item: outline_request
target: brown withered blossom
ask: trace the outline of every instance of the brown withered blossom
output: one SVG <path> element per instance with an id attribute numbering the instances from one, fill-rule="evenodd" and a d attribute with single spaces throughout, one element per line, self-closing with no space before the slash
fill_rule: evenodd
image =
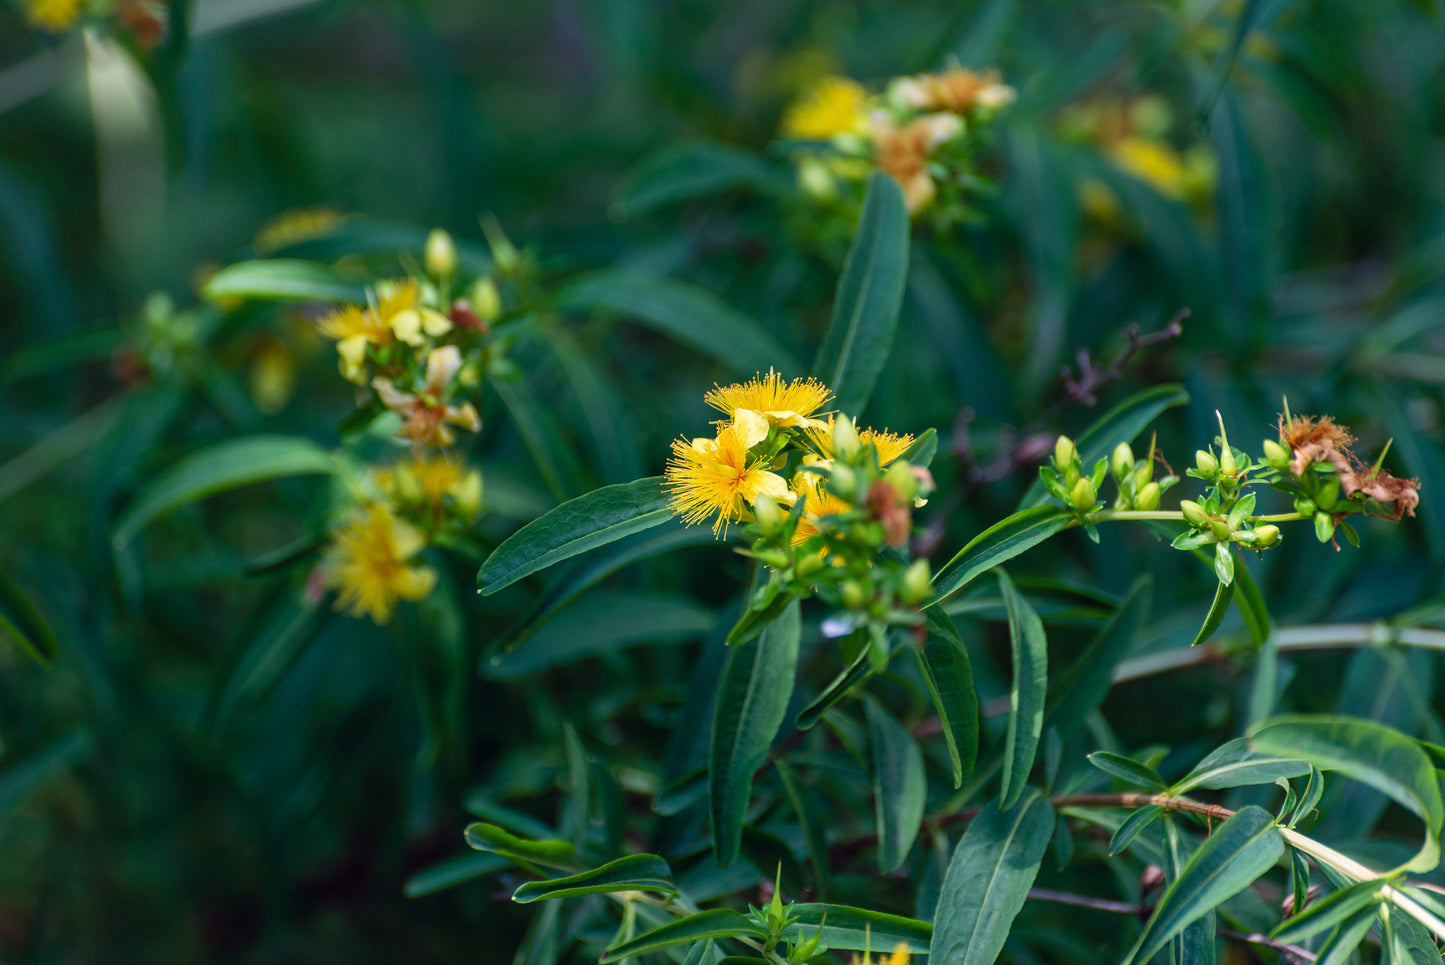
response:
<path id="1" fill-rule="evenodd" d="M 1393 476 L 1378 468 L 1367 468 L 1350 449 L 1356 437 L 1330 417 L 1293 416 L 1287 419 L 1281 415 L 1278 425 L 1281 442 L 1290 448 L 1291 456 L 1289 471 L 1296 476 L 1301 476 L 1316 462 L 1328 463 L 1335 468 L 1343 495 L 1349 497 L 1358 492 L 1376 500 L 1382 505 L 1392 507 L 1390 518 L 1397 519 L 1406 514 L 1413 516 L 1419 501 L 1419 480 Z"/>

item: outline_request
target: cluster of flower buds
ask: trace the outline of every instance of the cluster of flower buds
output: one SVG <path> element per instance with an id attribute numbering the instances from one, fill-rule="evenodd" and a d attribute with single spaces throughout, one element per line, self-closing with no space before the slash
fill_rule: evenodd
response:
<path id="1" fill-rule="evenodd" d="M 870 96 L 860 84 L 843 77 L 826 77 L 784 113 L 783 134 L 791 140 L 811 142 L 796 153 L 800 185 L 807 194 L 822 203 L 849 199 L 876 168 L 898 180 L 911 214 L 934 205 L 943 215 L 961 220 L 969 214 L 964 197 L 982 183 L 970 156 L 978 144 L 974 134 L 1017 96 L 1013 88 L 1002 83 L 996 71 L 978 73 L 958 68 L 939 73 L 894 78 L 882 94 Z"/>
<path id="2" fill-rule="evenodd" d="M 1162 494 L 1178 482 L 1178 477 L 1171 474 L 1154 481 L 1155 461 L 1155 440 L 1151 438 L 1149 450 L 1144 460 L 1136 460 L 1131 447 L 1125 441 L 1117 445 L 1110 457 L 1110 471 L 1119 489 L 1114 508 L 1123 511 L 1135 510 L 1148 511 L 1158 510 Z"/>
<path id="3" fill-rule="evenodd" d="M 506 281 L 522 273 L 526 262 L 496 227 L 489 227 L 494 271 L 471 279 L 459 278 L 457 248 L 450 235 L 439 229 L 432 231 L 424 244 L 424 276 L 379 281 L 368 293 L 367 305 L 343 305 L 318 321 L 319 332 L 336 342 L 341 374 L 349 381 L 374 390 L 373 406 L 394 412 L 402 420 L 396 434 L 418 446 L 446 447 L 454 443 L 456 427 L 475 433 L 482 423 L 472 400 L 479 397 L 484 372 L 497 366 L 498 343 L 491 330 L 505 310 L 499 279 Z"/>

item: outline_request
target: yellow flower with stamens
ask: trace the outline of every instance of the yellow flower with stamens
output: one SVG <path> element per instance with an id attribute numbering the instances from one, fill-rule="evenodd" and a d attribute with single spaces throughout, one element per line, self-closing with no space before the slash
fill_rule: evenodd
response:
<path id="1" fill-rule="evenodd" d="M 451 330 L 453 324 L 445 316 L 433 309 L 419 305 L 418 285 L 413 278 L 389 282 L 378 286 L 379 302 L 376 309 L 376 314 L 398 340 L 415 347 L 422 347 L 425 343 L 425 336 L 440 337 Z"/>
<path id="2" fill-rule="evenodd" d="M 849 502 L 824 490 L 824 477 L 816 473 L 800 471 L 794 475 L 791 485 L 792 490 L 804 499 L 803 513 L 793 533 L 791 544 L 796 545 L 820 532 L 817 522 L 820 517 L 850 512 L 854 507 Z M 813 465 L 824 465 L 823 461 L 809 458 Z"/>
<path id="3" fill-rule="evenodd" d="M 79 16 L 84 6 L 84 0 L 27 0 L 27 18 L 31 24 L 50 33 L 60 33 L 72 26 Z"/>
<path id="4" fill-rule="evenodd" d="M 783 115 L 782 128 L 786 137 L 813 140 L 827 140 L 842 134 L 865 134 L 867 130 L 866 93 L 862 86 L 850 79 L 837 76 L 828 76 L 821 80 L 801 98 L 789 106 Z"/>
<path id="5" fill-rule="evenodd" d="M 673 456 L 665 469 L 665 486 L 669 492 L 673 510 L 688 526 L 700 522 L 717 513 L 713 527 L 714 535 L 725 535 L 728 523 L 740 521 L 747 506 L 762 492 L 781 503 L 792 503 L 793 496 L 782 477 L 768 470 L 759 458 L 750 458 L 748 441 L 741 429 L 733 424 L 720 427 L 716 439 L 675 440 L 672 446 Z"/>
<path id="6" fill-rule="evenodd" d="M 766 376 L 759 376 L 745 383 L 716 387 L 706 394 L 704 401 L 746 427 L 760 418 L 768 425 L 814 428 L 822 428 L 827 423 L 811 417 L 832 399 L 832 393 L 825 385 L 811 377 L 785 382 L 782 376 L 771 370 Z"/>
<path id="7" fill-rule="evenodd" d="M 887 466 L 905 453 L 915 440 L 912 435 L 867 428 L 858 431 L 860 445 L 873 445 L 878 454 L 880 468 Z M 831 418 L 822 429 L 808 429 L 806 435 L 813 446 L 824 459 L 833 459 L 832 422 Z"/>
<path id="8" fill-rule="evenodd" d="M 850 960 L 850 965 L 909 965 L 911 955 L 906 942 L 900 942 L 892 953 L 886 958 L 871 959 L 867 952 L 861 959 L 855 954 Z"/>
<path id="9" fill-rule="evenodd" d="M 396 518 L 385 505 L 375 503 L 357 513 L 333 533 L 331 543 L 323 557 L 322 570 L 326 585 L 339 591 L 336 606 L 355 617 L 370 616 L 378 625 L 388 622 L 399 599 L 418 601 L 428 596 L 436 584 L 437 573 L 429 567 L 413 565 L 407 562 L 425 547 L 425 540 L 421 533 L 409 524 Z"/>
<path id="10" fill-rule="evenodd" d="M 392 328 L 379 320 L 371 310 L 352 305 L 346 305 L 328 314 L 316 323 L 321 335 L 336 341 L 340 371 L 345 379 L 359 385 L 366 385 L 366 351 L 369 344 L 382 348 L 393 343 Z"/>

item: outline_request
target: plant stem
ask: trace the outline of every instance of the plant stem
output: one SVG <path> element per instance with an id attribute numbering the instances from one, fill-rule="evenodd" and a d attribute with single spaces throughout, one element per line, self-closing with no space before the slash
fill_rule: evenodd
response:
<path id="1" fill-rule="evenodd" d="M 1103 510 L 1089 515 L 1088 519 L 1093 522 L 1124 521 L 1183 521 L 1184 517 L 1181 511 L 1156 510 L 1152 511 L 1134 510 Z"/>

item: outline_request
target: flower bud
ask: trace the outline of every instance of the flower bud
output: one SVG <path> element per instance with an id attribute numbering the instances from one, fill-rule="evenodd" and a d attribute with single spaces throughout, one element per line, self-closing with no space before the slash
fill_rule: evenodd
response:
<path id="1" fill-rule="evenodd" d="M 1152 462 L 1145 461 L 1137 464 L 1132 474 L 1134 485 L 1136 489 L 1140 489 L 1152 480 L 1153 470 L 1153 466 Z"/>
<path id="2" fill-rule="evenodd" d="M 884 480 L 891 485 L 901 499 L 911 502 L 917 494 L 918 488 L 918 481 L 913 474 L 911 465 L 905 461 L 898 460 L 892 463 L 884 474 Z"/>
<path id="3" fill-rule="evenodd" d="M 1316 493 L 1315 502 L 1320 509 L 1327 511 L 1333 510 L 1337 505 L 1341 487 L 1340 479 L 1336 476 L 1332 478 Z"/>
<path id="4" fill-rule="evenodd" d="M 775 569 L 780 570 L 786 569 L 792 560 L 788 554 L 776 549 L 758 549 L 753 552 L 753 556 L 761 562 Z"/>
<path id="5" fill-rule="evenodd" d="M 846 580 L 839 587 L 841 600 L 847 609 L 860 610 L 866 605 L 868 597 L 867 593 L 863 586 L 856 580 Z"/>
<path id="6" fill-rule="evenodd" d="M 1196 528 L 1202 528 L 1208 525 L 1210 518 L 1201 505 L 1191 500 L 1181 500 L 1180 508 L 1186 520 Z"/>
<path id="7" fill-rule="evenodd" d="M 852 420 L 847 416 L 841 413 L 834 419 L 832 431 L 833 450 L 836 458 L 845 461 L 850 461 L 855 458 L 860 447 L 859 437 Z"/>
<path id="8" fill-rule="evenodd" d="M 502 230 L 500 224 L 494 216 L 488 215 L 482 219 L 482 228 L 487 238 L 496 270 L 503 275 L 509 275 L 519 267 L 521 259 L 518 251 Z"/>
<path id="9" fill-rule="evenodd" d="M 1326 513 L 1321 512 L 1316 514 L 1314 518 L 1314 526 L 1317 538 L 1322 543 L 1329 542 L 1333 539 L 1335 527 L 1334 519 Z"/>
<path id="10" fill-rule="evenodd" d="M 1135 461 L 1132 451 L 1127 442 L 1120 442 L 1113 451 L 1111 461 L 1111 470 L 1115 478 L 1121 482 L 1133 469 Z"/>
<path id="11" fill-rule="evenodd" d="M 905 573 L 900 593 L 901 599 L 908 604 L 918 604 L 928 599 L 932 592 L 930 568 L 927 559 L 921 558 L 914 561 Z"/>
<path id="12" fill-rule="evenodd" d="M 1070 502 L 1073 508 L 1080 512 L 1086 512 L 1092 509 L 1097 501 L 1097 493 L 1091 481 L 1086 478 L 1081 478 L 1073 487 L 1070 494 Z"/>
<path id="13" fill-rule="evenodd" d="M 478 318 L 485 322 L 489 322 L 495 319 L 500 313 L 502 308 L 500 294 L 496 284 L 490 276 L 484 276 L 477 279 L 472 287 L 470 301 L 472 310 Z"/>
<path id="14" fill-rule="evenodd" d="M 1316 512 L 1318 507 L 1314 501 L 1305 497 L 1299 497 L 1294 502 L 1294 507 L 1296 512 L 1305 517 L 1313 516 Z"/>
<path id="15" fill-rule="evenodd" d="M 849 502 L 853 502 L 857 489 L 857 482 L 856 475 L 850 467 L 835 462 L 830 468 L 826 488 L 829 493 Z"/>
<path id="16" fill-rule="evenodd" d="M 823 201 L 831 200 L 838 195 L 838 183 L 832 173 L 822 161 L 814 157 L 806 157 L 799 164 L 797 172 L 798 184 L 803 193 L 816 200 Z"/>
<path id="17" fill-rule="evenodd" d="M 1061 470 L 1070 465 L 1075 461 L 1077 455 L 1075 445 L 1069 437 L 1061 435 L 1056 441 L 1054 449 L 1054 463 Z"/>
<path id="18" fill-rule="evenodd" d="M 1237 463 L 1231 448 L 1227 444 L 1223 444 L 1219 460 L 1219 468 L 1221 473 L 1229 476 L 1233 476 L 1237 469 Z"/>
<path id="19" fill-rule="evenodd" d="M 1256 538 L 1255 546 L 1259 548 L 1265 548 L 1273 545 L 1280 539 L 1280 531 L 1278 527 L 1272 524 L 1267 524 L 1257 527 L 1254 531 Z"/>
<path id="20" fill-rule="evenodd" d="M 1208 519 L 1209 528 L 1216 539 L 1221 540 L 1228 540 L 1233 533 L 1227 522 L 1223 520 L 1215 518 Z"/>
<path id="21" fill-rule="evenodd" d="M 1277 469 L 1282 469 L 1290 464 L 1290 453 L 1284 446 L 1273 440 L 1265 439 L 1262 445 L 1265 464 Z"/>
<path id="22" fill-rule="evenodd" d="M 781 521 L 782 516 L 776 501 L 765 493 L 759 492 L 753 502 L 752 507 L 756 521 L 765 531 L 770 532 L 775 531 Z"/>
<path id="23" fill-rule="evenodd" d="M 1213 482 L 1219 471 L 1219 463 L 1212 454 L 1205 450 L 1197 450 L 1196 455 L 1196 469 L 1203 478 Z"/>
<path id="24" fill-rule="evenodd" d="M 435 278 L 442 279 L 449 278 L 457 269 L 457 252 L 455 244 L 449 233 L 440 228 L 434 228 L 427 236 L 424 249 L 424 261 L 427 272 Z"/>
<path id="25" fill-rule="evenodd" d="M 1138 492 L 1135 498 L 1135 508 L 1144 511 L 1156 510 L 1160 503 L 1161 492 L 1157 483 L 1152 481 L 1145 484 Z"/>

